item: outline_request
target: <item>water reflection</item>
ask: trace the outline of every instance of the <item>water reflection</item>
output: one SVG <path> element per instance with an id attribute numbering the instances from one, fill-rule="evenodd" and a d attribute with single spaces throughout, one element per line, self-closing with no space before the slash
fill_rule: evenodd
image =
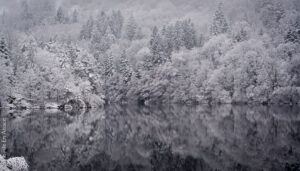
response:
<path id="1" fill-rule="evenodd" d="M 222 170 L 300 170 L 300 116 L 298 107 L 274 107 L 256 106 L 252 107 L 227 105 L 211 107 L 207 106 L 182 106 L 178 105 L 172 106 L 148 107 L 112 105 L 96 111 L 85 111 L 67 113 L 59 112 L 46 112 L 36 111 L 24 113 L 12 112 L 1 113 L 7 117 L 7 140 L 8 156 L 25 156 L 32 170 L 83 171 L 149 171 L 181 171 Z"/>

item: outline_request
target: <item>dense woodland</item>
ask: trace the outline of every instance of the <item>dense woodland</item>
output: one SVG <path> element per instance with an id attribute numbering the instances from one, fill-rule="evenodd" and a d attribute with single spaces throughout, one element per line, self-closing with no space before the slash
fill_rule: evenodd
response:
<path id="1" fill-rule="evenodd" d="M 99 106 L 105 103 L 124 103 L 135 102 L 141 104 L 182 103 L 189 104 L 208 103 L 212 104 L 219 103 L 298 103 L 300 98 L 300 0 L 255 0 L 250 2 L 246 0 L 225 2 L 204 0 L 191 4 L 179 1 L 159 1 L 139 2 L 132 0 L 117 2 L 113 1 L 105 6 L 92 0 L 85 1 L 73 0 L 60 1 L 44 0 L 27 0 L 7 2 L 0 0 L 0 88 L 1 106 L 25 106 L 29 107 L 44 106 L 51 102 L 60 104 L 72 99 L 81 100 L 92 106 Z M 150 9 L 146 8 L 148 4 Z"/>

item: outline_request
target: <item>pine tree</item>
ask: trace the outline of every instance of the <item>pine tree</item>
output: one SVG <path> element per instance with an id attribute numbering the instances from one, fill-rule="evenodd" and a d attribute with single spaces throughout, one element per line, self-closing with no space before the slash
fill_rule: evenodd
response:
<path id="1" fill-rule="evenodd" d="M 112 29 L 109 27 L 108 27 L 104 36 L 104 40 L 108 45 L 107 49 L 109 49 L 112 44 L 115 43 L 116 39 L 116 38 L 113 33 Z"/>
<path id="2" fill-rule="evenodd" d="M 225 17 L 223 13 L 222 4 L 223 3 L 220 3 L 217 10 L 216 10 L 212 25 L 211 24 L 210 32 L 211 30 L 211 35 L 216 36 L 216 35 L 226 33 L 229 29 L 229 27 Z"/>
<path id="3" fill-rule="evenodd" d="M 87 40 L 91 37 L 88 36 L 87 25 L 85 24 L 83 25 L 82 26 L 80 33 L 79 39 L 82 40 Z"/>
<path id="4" fill-rule="evenodd" d="M 202 47 L 204 45 L 205 39 L 204 35 L 202 34 L 200 34 L 198 38 L 198 40 L 196 44 L 198 47 Z"/>
<path id="5" fill-rule="evenodd" d="M 163 42 L 164 56 L 165 56 L 170 60 L 174 47 L 173 36 L 174 38 L 174 27 L 172 26 L 167 26 L 169 27 L 164 27 L 164 29 L 162 31 L 163 38 Z"/>
<path id="6" fill-rule="evenodd" d="M 183 35 L 183 30 L 182 23 L 179 21 L 177 21 L 174 27 L 174 35 L 173 39 L 174 37 L 173 43 L 174 41 L 174 49 L 178 51 L 184 44 L 182 40 L 184 39 L 182 39 Z"/>
<path id="7" fill-rule="evenodd" d="M 126 50 L 125 52 L 124 50 L 120 58 L 120 62 L 119 69 L 122 75 L 123 79 L 123 80 L 126 84 L 129 80 L 130 81 L 132 74 L 129 64 L 126 54 Z"/>
<path id="8" fill-rule="evenodd" d="M 238 21 L 234 24 L 233 25 L 231 29 L 231 32 L 233 40 L 237 42 L 241 42 L 246 40 L 248 39 L 250 35 L 250 31 L 251 29 L 249 24 L 246 20 L 244 21 Z"/>
<path id="9" fill-rule="evenodd" d="M 80 39 L 83 40 L 90 40 L 92 37 L 92 33 L 94 25 L 94 21 L 92 17 L 90 16 L 86 24 L 83 25 L 80 33 Z"/>
<path id="10" fill-rule="evenodd" d="M 101 33 L 101 31 L 100 30 L 95 28 L 93 31 L 92 36 L 92 41 L 91 39 L 93 51 L 96 56 L 102 53 L 105 53 L 111 46 L 115 41 L 116 39 L 114 35 L 113 35 L 111 30 L 110 27 L 108 27 L 105 33 Z"/>
<path id="11" fill-rule="evenodd" d="M 107 30 L 107 29 L 109 26 L 109 22 L 108 17 L 104 11 L 103 11 L 97 15 L 95 22 L 96 29 L 98 29 L 99 33 L 102 35 L 106 34 Z"/>
<path id="12" fill-rule="evenodd" d="M 279 22 L 284 16 L 285 12 L 283 7 L 280 1 L 268 0 L 262 0 L 259 7 L 260 17 L 265 27 L 269 28 L 277 28 L 279 24 Z"/>
<path id="13" fill-rule="evenodd" d="M 113 61 L 113 59 L 112 54 L 104 54 L 103 58 L 104 57 L 103 63 L 104 65 L 104 76 L 107 78 L 112 76 L 114 72 Z"/>
<path id="14" fill-rule="evenodd" d="M 126 38 L 131 41 L 135 38 L 137 32 L 137 28 L 138 28 L 137 24 L 133 16 L 132 15 L 129 19 L 128 23 L 127 24 L 125 32 L 126 30 Z"/>
<path id="15" fill-rule="evenodd" d="M 96 59 L 98 58 L 100 53 L 102 53 L 102 35 L 99 30 L 95 28 L 94 30 L 93 28 L 91 41 L 92 49 L 93 53 L 96 55 Z"/>
<path id="16" fill-rule="evenodd" d="M 22 22 L 21 27 L 25 29 L 26 30 L 30 29 L 35 23 L 34 22 L 34 16 L 31 9 L 30 8 L 27 2 L 27 0 L 26 2 L 25 0 L 21 2 L 21 14 Z"/>
<path id="17" fill-rule="evenodd" d="M 8 48 L 4 38 L 2 37 L 0 41 L 0 85 L 1 89 L 0 90 L 0 96 L 4 97 L 10 93 L 10 91 L 12 80 L 12 69 L 10 61 Z"/>
<path id="18" fill-rule="evenodd" d="M 6 60 L 8 60 L 8 51 L 6 43 L 4 38 L 2 37 L 0 41 L 0 53 L 1 57 L 5 59 Z"/>
<path id="19" fill-rule="evenodd" d="M 29 6 L 26 0 L 24 0 L 24 2 L 23 0 L 21 4 L 22 8 L 21 15 L 23 19 L 32 19 L 33 16 L 31 12 L 30 11 Z"/>
<path id="20" fill-rule="evenodd" d="M 196 32 L 194 28 L 194 24 L 192 23 L 190 19 L 188 20 L 183 21 L 183 33 L 182 37 L 184 45 L 187 49 L 191 49 L 196 46 Z"/>
<path id="21" fill-rule="evenodd" d="M 122 31 L 124 19 L 124 17 L 123 17 L 121 12 L 119 11 L 113 11 L 111 17 L 110 15 L 109 25 L 112 31 L 112 32 L 117 39 L 121 38 Z"/>
<path id="22" fill-rule="evenodd" d="M 158 31 L 158 28 L 156 27 L 154 27 L 152 33 L 150 41 L 150 49 L 152 56 L 152 62 L 154 65 L 158 65 L 163 63 L 167 60 L 163 57 L 163 46 L 162 39 Z"/>
<path id="23" fill-rule="evenodd" d="M 56 20 L 57 22 L 62 24 L 63 22 L 64 24 L 66 20 L 64 11 L 63 10 L 61 7 L 59 7 L 56 14 Z"/>
<path id="24" fill-rule="evenodd" d="M 72 23 L 77 23 L 78 21 L 78 17 L 79 13 L 78 13 L 77 9 L 75 9 L 72 14 Z"/>

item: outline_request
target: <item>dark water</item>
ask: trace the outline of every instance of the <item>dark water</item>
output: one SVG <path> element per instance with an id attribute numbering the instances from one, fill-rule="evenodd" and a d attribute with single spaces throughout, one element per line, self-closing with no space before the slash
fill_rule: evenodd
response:
<path id="1" fill-rule="evenodd" d="M 62 112 L 28 111 L 2 112 L 2 118 L 6 116 L 7 140 L 7 156 L 24 156 L 28 162 L 32 171 L 143 171 L 207 171 L 228 170 L 233 171 L 262 170 L 300 170 L 300 120 L 299 107 L 274 107 L 255 106 L 251 107 L 243 106 L 218 106 L 214 107 L 204 106 L 172 106 L 156 107 L 120 106 L 114 105 L 99 110 L 71 112 L 67 113 Z"/>

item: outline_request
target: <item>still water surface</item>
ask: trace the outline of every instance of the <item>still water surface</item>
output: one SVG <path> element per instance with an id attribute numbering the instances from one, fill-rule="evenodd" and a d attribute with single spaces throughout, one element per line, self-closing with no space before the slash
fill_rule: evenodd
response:
<path id="1" fill-rule="evenodd" d="M 99 110 L 62 112 L 56 111 L 2 111 L 1 117 L 6 118 L 7 156 L 24 156 L 28 162 L 32 171 L 145 171 L 194 171 L 235 170 L 239 171 L 256 170 L 300 170 L 300 107 L 233 106 L 229 105 L 211 107 L 207 106 L 184 106 L 178 105 L 155 107 L 127 106 L 111 105 Z"/>

